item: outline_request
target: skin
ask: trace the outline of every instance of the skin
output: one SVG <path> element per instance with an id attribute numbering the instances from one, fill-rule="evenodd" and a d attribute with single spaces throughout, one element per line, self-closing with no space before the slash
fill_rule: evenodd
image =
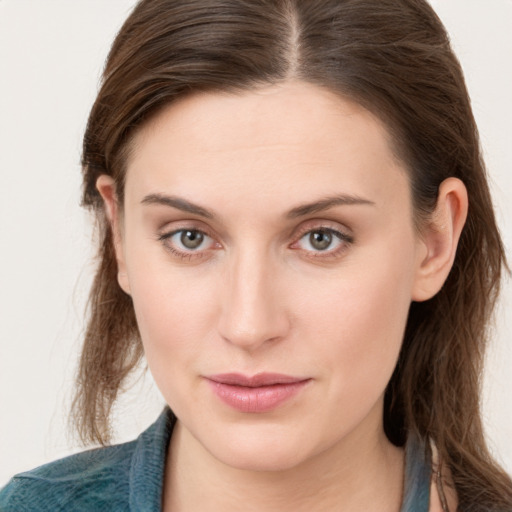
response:
<path id="1" fill-rule="evenodd" d="M 148 364 L 160 391 L 179 419 L 171 441 L 164 491 L 164 510 L 239 511 L 242 502 L 245 511 L 328 510 L 368 511 L 378 502 L 380 511 L 399 511 L 403 489 L 403 453 L 386 439 L 382 426 L 383 394 L 397 361 L 411 300 L 428 300 L 440 289 L 450 270 L 468 204 L 463 184 L 452 178 L 441 185 L 436 213 L 419 235 L 414 228 L 408 173 L 391 149 L 388 132 L 379 120 L 360 106 L 313 85 L 289 82 L 238 94 L 206 93 L 185 98 L 160 112 L 136 134 L 128 164 L 124 205 L 117 204 L 112 179 L 103 175 L 96 184 L 105 201 L 115 234 L 120 286 L 132 296 Z M 271 371 L 311 380 L 295 397 L 267 413 L 245 413 L 230 408 L 214 395 L 204 376 L 228 372 L 253 374 Z M 345 203 L 297 216 L 290 215 L 298 206 L 342 195 Z M 162 204 L 162 196 L 184 199 L 211 212 L 211 218 Z M 180 228 L 204 232 L 203 242 L 193 251 L 182 245 Z M 332 244 L 320 251 L 311 241 L 310 234 L 331 229 Z"/>

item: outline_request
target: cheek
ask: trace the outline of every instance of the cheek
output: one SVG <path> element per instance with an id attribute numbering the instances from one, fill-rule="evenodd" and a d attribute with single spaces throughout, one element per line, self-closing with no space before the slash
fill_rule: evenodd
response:
<path id="1" fill-rule="evenodd" d="M 314 344 L 313 358 L 315 364 L 327 370 L 333 386 L 333 392 L 343 393 L 344 399 L 355 402 L 354 406 L 359 407 L 358 401 L 365 395 L 371 401 L 376 399 L 384 390 L 393 372 L 401 346 L 410 305 L 413 270 L 412 259 L 408 257 L 401 258 L 389 251 L 389 257 L 381 257 L 379 261 L 365 262 L 363 257 L 358 263 L 345 268 L 338 278 L 319 286 L 310 282 L 309 291 L 300 305 L 301 313 L 297 316 L 303 319 L 301 332 Z"/>
<path id="2" fill-rule="evenodd" d="M 190 268 L 185 263 L 181 266 L 172 262 L 162 243 L 148 235 L 148 227 L 136 216 L 130 217 L 126 215 L 125 246 L 126 269 L 138 324 L 143 341 L 147 345 L 158 344 L 178 340 L 180 332 L 190 340 L 187 331 L 201 319 L 200 311 L 205 302 L 204 296 L 209 292 L 208 282 L 200 282 L 201 272 L 206 275 L 199 267 Z"/>
<path id="3" fill-rule="evenodd" d="M 197 366 L 197 352 L 205 349 L 211 336 L 216 304 L 213 294 L 215 289 L 214 276 L 198 267 L 192 268 L 180 267 L 170 264 L 161 248 L 145 248 L 134 244 L 127 265 L 132 299 L 147 361 L 156 381 L 172 379 L 175 374 L 186 368 L 190 370 Z"/>
<path id="4" fill-rule="evenodd" d="M 199 387 L 200 382 L 197 376 L 205 365 L 201 358 L 211 338 L 211 323 L 207 318 L 212 316 L 206 307 L 211 301 L 207 300 L 205 287 L 197 290 L 179 276 L 165 275 L 157 279 L 146 271 L 132 280 L 132 293 L 135 311 L 147 363 L 156 384 L 165 400 L 177 413 L 187 409 L 187 403 L 195 401 L 194 397 Z"/>
<path id="5" fill-rule="evenodd" d="M 131 280 L 132 295 L 139 328 L 144 343 L 148 350 L 152 346 L 159 350 L 172 349 L 172 347 L 192 350 L 205 341 L 204 337 L 211 329 L 211 319 L 214 315 L 212 310 L 215 303 L 211 291 L 214 287 L 203 280 L 188 280 L 187 277 L 175 272 L 170 272 L 167 268 L 167 273 L 155 276 L 153 272 L 143 271 Z M 198 338 L 199 333 L 203 334 L 203 338 Z"/>

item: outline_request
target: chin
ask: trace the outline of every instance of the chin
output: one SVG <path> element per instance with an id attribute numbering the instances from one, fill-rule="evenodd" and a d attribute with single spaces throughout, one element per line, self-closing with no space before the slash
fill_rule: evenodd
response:
<path id="1" fill-rule="evenodd" d="M 214 454 L 221 462 L 233 468 L 246 471 L 259 472 L 281 472 L 290 470 L 298 466 L 308 457 L 297 449 L 291 450 L 276 449 L 273 445 L 263 449 L 260 447 L 251 451 L 250 447 L 244 447 L 239 450 L 234 449 L 222 451 L 222 453 Z"/>
<path id="2" fill-rule="evenodd" d="M 269 425 L 267 429 L 257 429 L 253 432 L 243 429 L 237 432 L 224 432 L 220 439 L 211 439 L 203 444 L 217 460 L 227 465 L 240 470 L 263 472 L 276 472 L 289 470 L 297 466 L 314 455 L 315 447 L 311 445 L 311 440 L 304 439 L 296 432 L 283 432 L 275 425 Z"/>

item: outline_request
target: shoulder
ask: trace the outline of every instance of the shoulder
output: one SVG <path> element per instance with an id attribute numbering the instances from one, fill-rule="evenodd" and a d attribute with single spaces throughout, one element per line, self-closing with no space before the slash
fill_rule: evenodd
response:
<path id="1" fill-rule="evenodd" d="M 77 510 L 103 510 L 114 505 L 118 507 L 127 499 L 131 461 L 136 445 L 136 441 L 123 444 L 90 450 L 70 456 L 17 475 L 0 492 L 0 511 Z"/>
<path id="2" fill-rule="evenodd" d="M 167 448 L 176 418 L 167 407 L 154 424 L 133 441 L 117 445 L 93 449 L 64 458 L 17 475 L 0 491 L 0 512 L 47 512 L 94 510 L 96 512 L 118 510 L 158 510 L 161 500 L 161 492 Z"/>

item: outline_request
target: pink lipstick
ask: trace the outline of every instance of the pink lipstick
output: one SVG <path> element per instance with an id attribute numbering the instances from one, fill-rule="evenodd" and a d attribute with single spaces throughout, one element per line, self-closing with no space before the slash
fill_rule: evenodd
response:
<path id="1" fill-rule="evenodd" d="M 260 413 L 273 410 L 297 394 L 311 379 L 300 378 L 274 373 L 261 373 L 250 377 L 236 373 L 228 373 L 209 376 L 206 378 L 214 393 L 226 404 L 239 411 L 247 413 Z"/>

